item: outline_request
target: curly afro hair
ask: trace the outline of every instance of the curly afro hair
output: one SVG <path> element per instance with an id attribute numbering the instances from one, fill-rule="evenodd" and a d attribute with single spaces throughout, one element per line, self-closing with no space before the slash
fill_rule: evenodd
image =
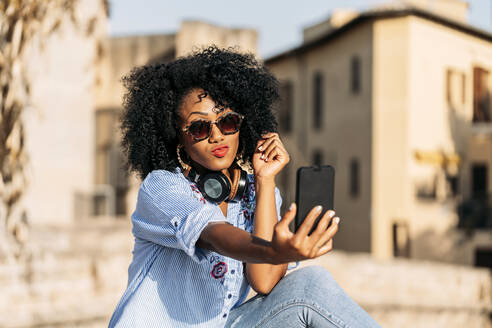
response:
<path id="1" fill-rule="evenodd" d="M 233 110 L 244 115 L 245 119 L 241 127 L 238 153 L 242 152 L 244 161 L 251 164 L 257 142 L 265 132 L 277 132 L 277 123 L 272 110 L 274 103 L 279 99 L 277 79 L 270 73 L 266 67 L 258 62 L 252 54 L 243 54 L 236 52 L 234 48 L 220 49 L 215 46 L 211 46 L 184 57 L 179 58 L 169 63 L 151 64 L 135 68 L 122 79 L 126 92 L 123 101 L 124 108 L 121 121 L 123 151 L 127 157 L 127 165 L 130 170 L 136 172 L 142 180 L 153 170 L 160 169 L 172 171 L 179 166 L 176 151 L 178 143 L 178 113 L 183 97 L 193 89 L 202 88 L 219 105 L 229 107 Z"/>

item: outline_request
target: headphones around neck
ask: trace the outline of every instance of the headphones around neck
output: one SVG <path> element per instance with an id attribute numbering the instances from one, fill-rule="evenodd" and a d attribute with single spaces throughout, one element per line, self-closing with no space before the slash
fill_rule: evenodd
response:
<path id="1" fill-rule="evenodd" d="M 245 192 L 247 184 L 247 172 L 239 168 L 234 168 L 233 173 L 232 182 L 226 175 L 221 172 L 212 171 L 202 175 L 199 175 L 194 168 L 188 168 L 184 175 L 197 184 L 198 187 L 204 198 L 211 202 L 218 204 L 224 201 L 240 201 L 242 198 Z"/>

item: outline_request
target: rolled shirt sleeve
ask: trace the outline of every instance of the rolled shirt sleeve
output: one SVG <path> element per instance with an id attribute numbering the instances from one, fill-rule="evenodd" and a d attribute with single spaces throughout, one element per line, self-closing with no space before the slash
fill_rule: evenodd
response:
<path id="1" fill-rule="evenodd" d="M 177 174 L 162 170 L 158 170 L 150 173 L 143 182 L 140 188 L 138 196 L 137 207 L 132 217 L 133 231 L 134 236 L 163 246 L 182 250 L 196 262 L 200 262 L 201 258 L 197 253 L 195 245 L 205 227 L 211 222 L 227 221 L 219 207 L 204 200 L 199 191 L 193 190 L 188 181 Z"/>

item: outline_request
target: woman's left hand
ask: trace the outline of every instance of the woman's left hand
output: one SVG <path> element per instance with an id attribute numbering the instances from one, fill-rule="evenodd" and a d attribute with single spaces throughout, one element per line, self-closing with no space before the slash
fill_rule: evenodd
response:
<path id="1" fill-rule="evenodd" d="M 290 160 L 289 155 L 279 137 L 278 133 L 265 133 L 256 145 L 256 150 L 253 156 L 253 165 L 254 173 L 256 178 L 274 178 Z"/>

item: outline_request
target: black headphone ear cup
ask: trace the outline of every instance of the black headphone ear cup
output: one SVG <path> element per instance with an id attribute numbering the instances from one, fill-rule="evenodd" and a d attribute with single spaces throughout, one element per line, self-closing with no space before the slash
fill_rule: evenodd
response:
<path id="1" fill-rule="evenodd" d="M 227 199 L 230 194 L 231 190 L 231 184 L 229 180 L 223 173 L 219 172 L 212 172 L 199 177 L 198 182 L 198 187 L 205 199 L 206 199 L 214 203 L 220 203 Z"/>
<path id="2" fill-rule="evenodd" d="M 199 176 L 195 170 L 191 168 L 186 175 L 190 180 L 196 183 L 204 198 L 211 202 L 218 204 L 226 200 L 231 201 L 240 201 L 243 197 L 247 188 L 247 172 L 241 169 L 237 169 L 240 173 L 236 191 L 234 195 L 231 195 L 233 186 L 229 178 L 221 172 L 212 172 Z"/>
<path id="3" fill-rule="evenodd" d="M 236 201 L 240 201 L 243 197 L 245 193 L 247 185 L 247 172 L 241 169 L 240 170 L 240 178 L 238 184 L 237 190 L 235 195 L 233 199 L 231 200 Z"/>

